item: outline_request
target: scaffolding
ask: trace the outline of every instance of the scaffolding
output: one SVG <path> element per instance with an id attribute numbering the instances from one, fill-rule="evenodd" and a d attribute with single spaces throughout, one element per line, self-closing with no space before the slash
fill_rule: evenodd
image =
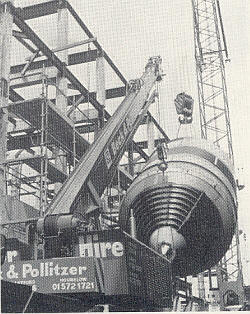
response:
<path id="1" fill-rule="evenodd" d="M 17 40 L 30 55 L 21 64 L 9 65 L 9 88 L 8 97 L 1 109 L 8 112 L 8 130 L 2 133 L 3 141 L 7 141 L 6 156 L 0 162 L 4 168 L 4 178 L 6 185 L 7 199 L 11 202 L 15 199 L 12 208 L 13 215 L 5 220 L 5 226 L 11 226 L 18 229 L 18 222 L 26 220 L 31 222 L 36 218 L 44 216 L 50 203 L 63 183 L 94 140 L 98 137 L 98 133 L 112 115 L 108 112 L 107 107 L 109 100 L 118 100 L 116 107 L 120 104 L 120 99 L 126 95 L 128 82 L 81 19 L 69 2 L 65 0 L 55 0 L 20 8 L 15 8 L 12 2 L 7 1 L 1 4 L 3 10 L 13 21 L 8 26 L 7 32 L 12 32 L 12 46 Z M 136 142 L 132 140 L 129 144 L 111 185 L 105 192 L 103 201 L 106 207 L 108 215 L 116 217 L 118 205 L 138 170 L 138 165 L 143 164 L 148 160 L 148 141 Z M 29 21 L 47 17 L 56 14 L 57 48 L 50 48 L 29 25 Z M 90 91 L 90 86 L 85 87 L 82 82 L 71 70 L 72 66 L 88 65 L 95 63 L 96 91 Z M 149 111 L 142 121 L 143 125 L 151 123 L 161 137 L 152 141 L 156 145 L 161 142 L 168 142 L 169 138 Z M 66 27 L 69 17 L 81 28 L 83 40 L 68 44 L 70 28 Z M 105 66 L 110 67 L 114 76 L 119 78 L 118 86 L 113 88 L 105 89 Z M 25 88 L 37 90 L 40 96 L 33 98 L 24 97 L 18 91 Z M 91 75 L 87 69 L 85 76 Z M 26 224 L 21 224 L 24 232 Z M 75 51 L 70 54 L 70 49 Z"/>

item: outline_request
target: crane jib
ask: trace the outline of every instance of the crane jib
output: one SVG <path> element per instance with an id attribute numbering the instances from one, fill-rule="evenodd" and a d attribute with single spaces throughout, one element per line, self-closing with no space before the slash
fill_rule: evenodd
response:
<path id="1" fill-rule="evenodd" d="M 114 176 L 118 164 L 128 142 L 132 138 L 138 127 L 142 118 L 146 113 L 147 107 L 154 97 L 154 92 L 148 101 L 150 92 L 154 84 L 161 76 L 161 70 L 159 66 L 161 63 L 161 57 L 151 57 L 146 67 L 145 71 L 140 80 L 134 80 L 129 88 L 125 98 L 101 131 L 95 142 L 91 146 L 88 151 L 81 159 L 73 171 L 63 184 L 60 190 L 51 203 L 46 214 L 62 214 L 78 212 L 84 213 L 88 205 L 88 195 L 96 200 L 101 196 L 105 189 L 111 182 Z"/>
<path id="2" fill-rule="evenodd" d="M 117 133 L 110 144 L 104 152 L 104 155 L 106 163 L 108 169 L 111 167 L 112 163 L 115 159 L 118 153 L 119 155 L 120 151 L 120 150 L 125 141 L 127 137 L 127 136 L 132 128 L 132 122 L 129 115 L 128 115 L 122 124 Z"/>
<path id="3" fill-rule="evenodd" d="M 89 178 L 96 187 L 97 193 L 101 196 L 106 186 L 110 183 L 113 178 L 115 171 L 120 159 L 124 152 L 125 147 L 128 142 L 133 136 L 136 131 L 139 124 L 141 120 L 145 115 L 147 111 L 149 106 L 153 103 L 157 94 L 155 90 L 144 104 L 140 106 L 140 113 L 134 114 L 133 110 L 128 110 L 126 117 L 123 120 L 120 127 L 110 139 L 105 148 L 100 156 L 100 158 L 96 166 L 92 171 L 92 176 L 91 174 Z"/>

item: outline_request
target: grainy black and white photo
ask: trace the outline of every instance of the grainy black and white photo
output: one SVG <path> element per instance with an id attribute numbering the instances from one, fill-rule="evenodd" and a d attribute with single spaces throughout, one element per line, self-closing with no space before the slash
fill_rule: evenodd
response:
<path id="1" fill-rule="evenodd" d="M 1 272 L 1 313 L 163 312 L 191 312 L 250 311 L 250 148 L 250 88 L 250 1 L 206 0 L 0 0 L 0 204 Z"/>

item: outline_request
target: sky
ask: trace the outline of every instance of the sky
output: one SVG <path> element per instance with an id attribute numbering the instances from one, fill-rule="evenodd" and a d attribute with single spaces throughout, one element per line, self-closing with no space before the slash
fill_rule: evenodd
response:
<path id="1" fill-rule="evenodd" d="M 156 107 L 151 108 L 151 112 L 160 123 L 169 137 L 174 139 L 177 135 L 178 123 L 173 101 L 176 95 L 180 92 L 185 91 L 195 99 L 194 114 L 194 121 L 192 127 L 187 130 L 180 130 L 184 133 L 189 131 L 191 135 L 199 135 L 199 125 L 197 99 L 197 87 L 195 69 L 193 29 L 193 21 L 191 0 L 91 0 L 69 0 L 82 19 L 123 74 L 127 80 L 140 77 L 149 57 L 158 55 L 162 57 L 165 76 L 160 88 L 160 102 L 161 114 L 159 115 Z M 250 260 L 250 211 L 249 207 L 250 195 L 250 151 L 249 147 L 250 129 L 250 93 L 249 89 L 250 39 L 250 0 L 220 0 L 222 14 L 230 61 L 226 63 L 226 76 L 236 169 L 242 170 L 235 175 L 246 186 L 243 190 L 238 192 L 239 208 L 239 227 L 246 234 L 247 242 L 247 248 L 241 249 L 246 272 L 246 259 Z M 56 44 L 55 15 L 29 23 L 52 49 Z M 80 70 L 78 66 L 73 69 L 74 74 L 83 80 L 85 85 L 94 90 L 94 65 L 84 66 Z M 69 42 L 75 42 L 85 38 L 76 23 L 70 18 L 69 27 L 74 35 L 69 38 Z M 106 88 L 117 86 L 118 82 L 106 64 Z M 22 47 L 18 46 L 12 58 L 14 63 L 20 63 L 23 57 Z M 23 6 L 43 2 L 39 0 L 15 0 L 15 6 Z M 250 284 L 250 268 L 245 276 L 248 284 Z M 31 91 L 22 91 L 23 95 L 28 95 Z M 111 101 L 110 106 L 107 110 L 113 111 Z"/>

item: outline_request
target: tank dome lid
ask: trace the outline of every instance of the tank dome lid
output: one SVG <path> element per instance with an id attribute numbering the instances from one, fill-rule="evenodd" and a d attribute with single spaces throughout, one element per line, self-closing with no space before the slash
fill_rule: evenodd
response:
<path id="1" fill-rule="evenodd" d="M 214 155 L 226 164 L 232 173 L 234 172 L 234 168 L 232 160 L 229 158 L 228 154 L 224 152 L 221 148 L 217 147 L 214 143 L 205 139 L 189 137 L 185 137 L 181 138 L 178 138 L 171 141 L 167 144 L 169 149 L 171 149 L 177 147 L 186 147 L 184 146 L 190 147 L 199 148 L 208 152 Z"/>

